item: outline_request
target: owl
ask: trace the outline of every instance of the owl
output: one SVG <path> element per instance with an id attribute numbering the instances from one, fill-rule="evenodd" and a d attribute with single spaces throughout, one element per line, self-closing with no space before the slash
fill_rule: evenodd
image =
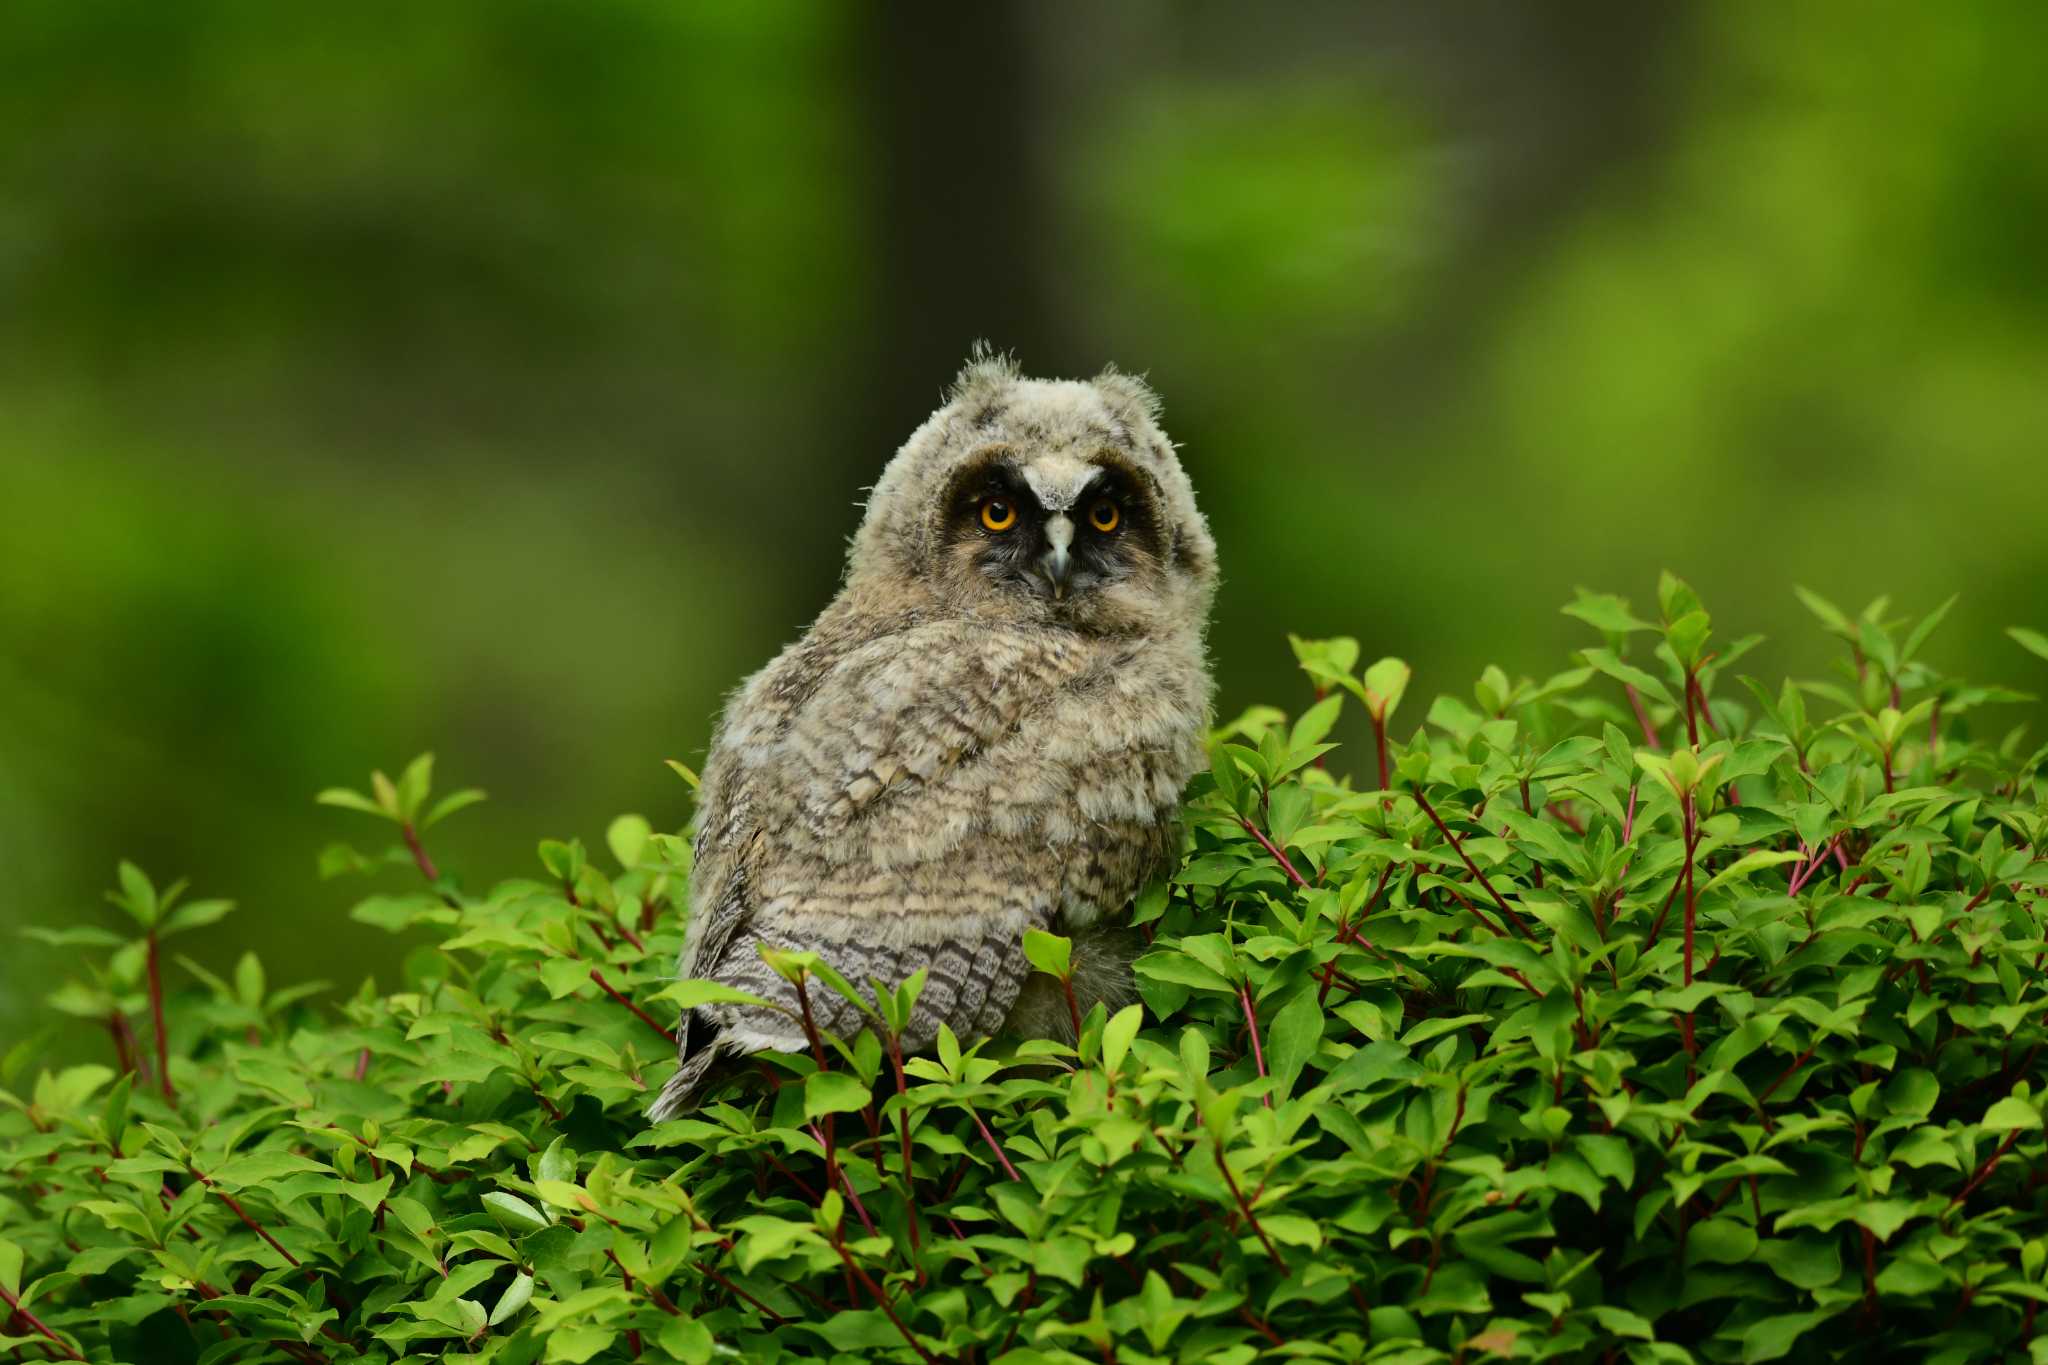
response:
<path id="1" fill-rule="evenodd" d="M 722 1057 L 807 1048 L 795 989 L 763 961 L 762 947 L 815 952 L 858 988 L 928 973 L 903 1041 L 906 1051 L 929 1048 L 943 1023 L 965 1043 L 995 1034 L 1071 1035 L 1063 988 L 1030 968 L 1021 939 L 1033 927 L 1071 937 L 1079 1009 L 1132 998 L 1130 901 L 1177 856 L 1180 794 L 1203 762 L 1211 692 L 1203 638 L 1216 575 L 1214 543 L 1146 384 L 1112 369 L 1089 382 L 1024 379 L 1013 362 L 978 349 L 937 410 L 896 453 L 871 491 L 838 594 L 801 639 L 741 686 L 726 708 L 703 772 L 681 976 L 725 983 L 782 1007 L 714 1004 L 686 1011 L 679 1032 L 679 1064 L 649 1112 L 657 1121 L 688 1109 Z M 818 1027 L 851 1038 L 867 1019 L 829 987 L 805 991 Z"/>

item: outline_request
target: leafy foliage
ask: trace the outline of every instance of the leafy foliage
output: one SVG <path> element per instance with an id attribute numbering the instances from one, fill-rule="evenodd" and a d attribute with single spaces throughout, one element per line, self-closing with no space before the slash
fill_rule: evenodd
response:
<path id="1" fill-rule="evenodd" d="M 696 1115 L 648 1128 L 638 1115 L 671 1061 L 667 1018 L 728 991 L 671 979 L 689 847 L 633 815 L 612 824 L 605 863 L 574 842 L 543 842 L 539 873 L 473 896 L 432 864 L 421 834 L 478 793 L 431 801 L 431 763 L 320 799 L 396 825 L 401 842 L 382 860 L 330 848 L 331 875 L 412 865 L 428 887 L 369 895 L 354 917 L 418 939 L 395 994 L 364 987 L 334 1009 L 270 988 L 253 956 L 226 982 L 191 966 L 167 983 L 158 944 L 226 913 L 223 902 L 184 902 L 124 863 L 115 897 L 143 937 L 78 926 L 45 937 L 81 950 L 81 973 L 51 1004 L 110 1029 L 116 1062 L 24 1077 L 32 1043 L 0 1062 L 0 1352 L 91 1361 L 681 1360 L 798 1358 L 1033 1361 L 1990 1359 L 2033 1340 L 2048 1262 L 2042 1094 L 2046 751 L 1976 731 L 1986 707 L 2019 695 L 1944 677 L 1923 656 L 1935 624 L 1806 600 L 1850 652 L 1837 679 L 1728 687 L 1725 672 L 1753 641 L 1720 642 L 1692 590 L 1667 575 L 1653 623 L 1616 598 L 1583 593 L 1567 610 L 1600 633 L 1572 669 L 1539 682 L 1493 669 L 1398 738 L 1409 669 L 1340 640 L 1295 642 L 1317 699 L 1294 717 L 1259 707 L 1217 731 L 1212 769 L 1190 792 L 1188 856 L 1136 909 L 1153 947 L 1137 964 L 1145 1005 L 1085 1017 L 1078 1046 L 1003 1042 L 906 1057 L 896 1042 L 921 982 L 848 984 L 806 953 L 776 960 L 804 993 L 838 989 L 865 1003 L 873 1027 L 737 1075 Z M 1369 784 L 1339 779 L 1326 738 L 1354 699 L 1375 736 Z M 1074 945 L 1038 934 L 1025 947 L 1040 971 L 1071 973 Z"/>

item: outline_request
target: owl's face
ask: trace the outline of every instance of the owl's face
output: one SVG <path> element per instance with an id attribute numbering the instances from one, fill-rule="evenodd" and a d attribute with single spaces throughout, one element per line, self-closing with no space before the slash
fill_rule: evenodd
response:
<path id="1" fill-rule="evenodd" d="M 1090 382 L 1024 379 L 1009 360 L 983 356 L 969 364 L 942 407 L 904 444 L 875 487 L 850 558 L 849 586 L 869 610 L 903 609 L 920 603 L 1042 624 L 1116 633 L 1202 627 L 1214 581 L 1214 546 L 1178 458 L 1156 421 L 1157 401 L 1139 380 L 1111 371 Z"/>
<path id="2" fill-rule="evenodd" d="M 1157 572 L 1166 550 L 1159 513 L 1138 471 L 1113 448 L 1081 457 L 1063 455 L 1036 459 L 1006 444 L 977 450 L 958 470 L 947 493 L 942 561 L 954 572 L 977 574 L 997 592 L 1058 605 Z"/>

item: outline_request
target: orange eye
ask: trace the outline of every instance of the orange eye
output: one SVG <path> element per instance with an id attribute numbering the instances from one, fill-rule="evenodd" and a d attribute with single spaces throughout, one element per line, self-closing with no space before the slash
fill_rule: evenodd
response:
<path id="1" fill-rule="evenodd" d="M 1115 531 L 1121 523 L 1120 509 L 1114 501 L 1105 498 L 1097 501 L 1093 506 L 1089 514 L 1089 523 L 1099 532 L 1107 533 Z"/>
<path id="2" fill-rule="evenodd" d="M 989 531 L 999 533 L 1012 529 L 1017 520 L 1017 512 L 1015 506 L 1004 500 L 992 498 L 981 503 L 980 516 L 982 524 Z"/>

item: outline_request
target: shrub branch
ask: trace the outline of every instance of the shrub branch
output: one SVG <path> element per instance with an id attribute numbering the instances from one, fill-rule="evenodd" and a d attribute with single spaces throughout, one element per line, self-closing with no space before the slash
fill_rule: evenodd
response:
<path id="1" fill-rule="evenodd" d="M 23 1307 L 16 1295 L 0 1283 L 0 1299 L 30 1330 L 46 1339 L 54 1349 L 62 1353 L 58 1358 L 81 1362 L 86 1360 L 62 1337 L 43 1323 L 32 1313 Z"/>
<path id="2" fill-rule="evenodd" d="M 1534 938 L 1528 926 L 1517 916 L 1466 852 L 1462 844 L 1423 794 L 1419 785 L 1412 786 L 1412 795 L 1424 812 L 1438 828 L 1483 889 L 1509 923 L 1526 938 Z"/>
<path id="3" fill-rule="evenodd" d="M 671 1047 L 678 1047 L 680 1043 L 677 1035 L 654 1019 L 612 985 L 598 968 L 592 968 L 589 977 L 609 996 L 632 1013 L 637 1018 L 664 1038 Z"/>

